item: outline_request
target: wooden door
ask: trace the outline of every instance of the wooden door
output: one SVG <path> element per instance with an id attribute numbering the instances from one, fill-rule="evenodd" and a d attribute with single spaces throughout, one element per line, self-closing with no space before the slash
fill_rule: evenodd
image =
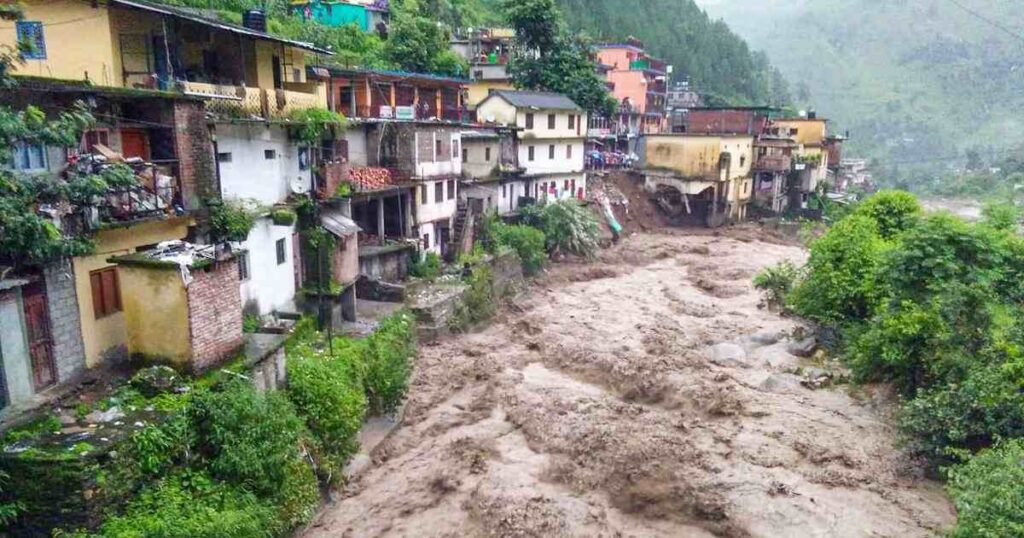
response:
<path id="1" fill-rule="evenodd" d="M 122 155 L 127 158 L 134 157 L 139 157 L 146 160 L 150 159 L 148 148 L 148 138 L 146 132 L 138 129 L 123 129 L 121 132 Z"/>
<path id="2" fill-rule="evenodd" d="M 23 299 L 26 322 L 26 337 L 29 349 L 34 387 L 37 392 L 57 382 L 57 377 L 52 348 L 52 338 L 50 328 L 45 290 L 42 283 L 36 283 L 23 287 Z"/>

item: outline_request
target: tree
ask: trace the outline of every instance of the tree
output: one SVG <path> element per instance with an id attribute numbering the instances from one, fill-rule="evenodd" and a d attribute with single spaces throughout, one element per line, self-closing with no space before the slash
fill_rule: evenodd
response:
<path id="1" fill-rule="evenodd" d="M 468 64 L 449 50 L 450 33 L 447 28 L 425 15 L 423 9 L 417 0 L 405 0 L 393 7 L 391 32 L 383 50 L 384 58 L 404 71 L 461 76 L 468 72 Z"/>
<path id="2" fill-rule="evenodd" d="M 569 34 L 553 0 L 507 0 L 502 4 L 509 22 L 516 31 L 518 45 L 508 68 L 517 87 L 565 94 L 590 113 L 610 116 L 615 110 L 616 102 L 609 94 L 605 83 L 598 76 L 593 58 L 594 52 L 590 40 L 581 34 Z"/>

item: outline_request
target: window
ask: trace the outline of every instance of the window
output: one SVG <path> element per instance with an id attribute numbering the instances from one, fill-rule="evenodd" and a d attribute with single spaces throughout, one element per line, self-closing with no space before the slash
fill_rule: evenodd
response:
<path id="1" fill-rule="evenodd" d="M 569 180 L 564 180 L 563 183 L 563 191 L 568 191 L 569 187 Z"/>
<path id="2" fill-rule="evenodd" d="M 462 162 L 467 164 L 468 160 L 468 149 L 463 148 L 462 153 Z"/>
<path id="3" fill-rule="evenodd" d="M 218 152 L 217 155 L 217 161 L 220 163 L 232 163 L 232 153 L 228 152 Z"/>
<path id="4" fill-rule="evenodd" d="M 452 143 L 452 154 L 451 154 L 453 158 L 458 155 L 460 154 L 459 148 L 460 148 L 459 140 L 453 138 Z"/>
<path id="5" fill-rule="evenodd" d="M 441 156 L 443 151 L 443 145 L 441 139 L 435 139 L 435 153 L 434 158 L 435 162 L 441 160 Z"/>
<path id="6" fill-rule="evenodd" d="M 554 161 L 555 157 L 555 145 L 551 144 L 553 145 L 549 145 L 549 159 Z"/>
<path id="7" fill-rule="evenodd" d="M 277 154 L 276 150 L 272 149 L 266 149 L 268 150 L 264 150 L 264 154 L 265 160 L 273 160 L 277 159 Z"/>
<path id="8" fill-rule="evenodd" d="M 552 130 L 556 128 L 556 115 L 554 114 L 549 114 L 548 117 L 548 130 Z"/>
<path id="9" fill-rule="evenodd" d="M 573 148 L 571 144 L 570 144 L 566 146 L 566 157 L 567 159 L 571 159 L 573 154 Z"/>
<path id="10" fill-rule="evenodd" d="M 571 130 L 575 129 L 575 126 L 576 116 L 571 114 L 568 117 L 568 128 Z"/>
<path id="11" fill-rule="evenodd" d="M 30 144 L 22 142 L 18 142 L 14 144 L 11 164 L 13 169 L 24 172 L 45 170 L 47 167 L 47 160 L 46 149 L 43 144 Z"/>
<path id="12" fill-rule="evenodd" d="M 421 201 L 421 205 L 425 205 L 429 203 L 428 198 L 428 189 L 426 185 L 422 185 L 421 187 L 420 185 Z"/>
<path id="13" fill-rule="evenodd" d="M 92 152 L 96 144 L 101 144 L 109 147 L 109 132 L 106 130 L 90 130 L 85 133 L 86 145 L 86 149 L 88 152 Z"/>
<path id="14" fill-rule="evenodd" d="M 18 21 L 16 24 L 16 35 L 18 43 L 24 43 L 28 45 L 28 49 L 23 54 L 24 59 L 46 59 L 47 55 L 43 30 L 43 26 L 41 22 L 26 21 Z"/>
<path id="15" fill-rule="evenodd" d="M 430 238 L 429 234 L 423 234 L 422 238 L 424 249 L 430 249 Z"/>
<path id="16" fill-rule="evenodd" d="M 525 116 L 525 128 L 529 130 L 534 128 L 534 114 L 528 112 Z"/>
<path id="17" fill-rule="evenodd" d="M 437 181 L 434 185 L 435 190 L 434 195 L 434 202 L 439 203 L 444 201 L 444 181 Z"/>
<path id="18" fill-rule="evenodd" d="M 528 160 L 530 161 L 534 161 L 535 159 L 535 147 L 533 146 L 529 146 L 528 149 Z"/>
<path id="19" fill-rule="evenodd" d="M 239 280 L 244 282 L 249 280 L 251 276 L 250 271 L 249 260 L 249 256 L 248 252 L 243 252 L 238 258 L 238 266 Z"/>
<path id="20" fill-rule="evenodd" d="M 448 199 L 451 200 L 455 198 L 456 184 L 455 180 L 449 180 L 448 183 Z"/>
<path id="21" fill-rule="evenodd" d="M 746 155 L 741 155 L 740 160 L 740 165 L 741 167 L 745 166 L 746 159 Z"/>
<path id="22" fill-rule="evenodd" d="M 502 196 L 503 198 L 507 196 L 507 194 L 506 190 L 507 186 L 506 185 L 502 185 Z"/>
<path id="23" fill-rule="evenodd" d="M 485 160 L 486 162 L 490 162 L 491 158 L 491 147 L 486 147 L 485 150 Z"/>
<path id="24" fill-rule="evenodd" d="M 276 240 L 276 250 L 277 264 L 280 265 L 284 264 L 286 260 L 286 242 L 284 238 Z"/>
<path id="25" fill-rule="evenodd" d="M 115 266 L 90 272 L 90 280 L 94 311 L 95 319 L 100 319 L 122 311 L 120 295 L 118 274 Z"/>

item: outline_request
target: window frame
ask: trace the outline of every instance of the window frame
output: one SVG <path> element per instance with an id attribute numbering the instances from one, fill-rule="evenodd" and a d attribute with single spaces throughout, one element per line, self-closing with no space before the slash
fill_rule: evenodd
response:
<path id="1" fill-rule="evenodd" d="M 43 142 L 36 143 L 30 143 L 23 141 L 19 141 L 14 143 L 11 165 L 12 170 L 25 173 L 34 173 L 49 171 L 49 158 L 47 146 Z M 31 154 L 28 151 L 33 148 L 38 150 L 39 162 L 39 166 L 33 166 Z"/>
<path id="2" fill-rule="evenodd" d="M 44 60 L 48 59 L 44 30 L 44 24 L 40 21 L 23 21 L 15 21 L 16 41 L 18 43 L 27 42 L 31 44 L 32 48 L 21 53 L 21 57 L 27 60 Z"/>
<path id="3" fill-rule="evenodd" d="M 576 115 L 574 114 L 569 114 L 568 117 L 568 126 L 569 130 L 574 130 L 576 127 Z"/>
<path id="4" fill-rule="evenodd" d="M 556 145 L 550 143 L 549 148 L 549 153 L 548 151 L 549 156 L 549 160 L 553 160 L 555 159 L 556 151 Z"/>
<path id="5" fill-rule="evenodd" d="M 116 266 L 109 266 L 89 272 L 90 282 L 90 289 L 92 296 L 94 319 L 100 320 L 124 311 L 120 293 L 119 276 Z M 112 292 L 108 296 L 107 289 L 108 285 L 112 288 Z M 104 275 L 111 275 L 108 281 Z M 107 304 L 109 299 L 112 304 Z"/>
<path id="6" fill-rule="evenodd" d="M 532 162 L 535 161 L 535 146 L 530 145 L 532 146 L 528 146 L 527 150 L 528 154 L 528 161 Z"/>
<path id="7" fill-rule="evenodd" d="M 557 128 L 557 115 L 555 114 L 548 114 L 548 130 L 553 130 Z"/>
<path id="8" fill-rule="evenodd" d="M 448 200 L 454 200 L 456 193 L 456 181 L 453 179 L 449 179 L 447 182 L 447 188 Z"/>
<path id="9" fill-rule="evenodd" d="M 440 203 L 445 200 L 444 191 L 444 181 L 434 181 L 434 193 L 435 203 Z"/>
<path id="10" fill-rule="evenodd" d="M 485 162 L 490 162 L 491 160 L 491 151 L 492 147 L 488 146 L 486 147 L 485 148 Z"/>
<path id="11" fill-rule="evenodd" d="M 568 159 L 572 159 L 573 157 L 573 145 L 571 144 L 567 144 L 566 147 L 566 158 Z"/>
<path id="12" fill-rule="evenodd" d="M 427 184 L 420 185 L 420 201 L 421 205 L 426 205 L 430 203 L 428 197 L 429 199 L 429 190 Z"/>
<path id="13" fill-rule="evenodd" d="M 533 113 L 525 113 L 525 129 L 530 130 L 534 129 L 535 123 L 535 117 Z"/>
<path id="14" fill-rule="evenodd" d="M 276 149 L 264 149 L 263 154 L 264 152 L 264 160 L 278 160 L 278 153 Z"/>
<path id="15" fill-rule="evenodd" d="M 286 264 L 287 259 L 287 246 L 285 238 L 281 238 L 275 241 L 276 259 L 278 266 Z"/>
<path id="16" fill-rule="evenodd" d="M 251 278 L 251 272 L 250 261 L 248 252 L 242 252 L 238 257 L 238 262 L 239 282 L 248 282 Z"/>

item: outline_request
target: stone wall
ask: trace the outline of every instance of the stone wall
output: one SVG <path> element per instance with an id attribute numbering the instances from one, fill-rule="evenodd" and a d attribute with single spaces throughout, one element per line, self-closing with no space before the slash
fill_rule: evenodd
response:
<path id="1" fill-rule="evenodd" d="M 242 317 L 242 304 L 236 263 L 232 262 L 219 263 L 208 269 L 192 271 L 193 280 L 187 290 L 189 323 L 193 357 L 192 368 L 195 372 L 207 369 L 238 350 L 243 342 Z"/>
<path id="2" fill-rule="evenodd" d="M 415 248 L 411 246 L 399 245 L 388 247 L 365 247 L 360 249 L 359 262 L 359 272 L 362 277 L 387 282 L 401 282 L 407 277 L 409 264 L 411 256 L 415 254 Z"/>
<path id="3" fill-rule="evenodd" d="M 69 260 L 62 260 L 49 265 L 44 269 L 50 325 L 53 342 L 53 352 L 56 364 L 59 382 L 65 382 L 84 372 L 86 365 L 85 353 L 81 330 L 80 316 L 72 265 Z"/>

